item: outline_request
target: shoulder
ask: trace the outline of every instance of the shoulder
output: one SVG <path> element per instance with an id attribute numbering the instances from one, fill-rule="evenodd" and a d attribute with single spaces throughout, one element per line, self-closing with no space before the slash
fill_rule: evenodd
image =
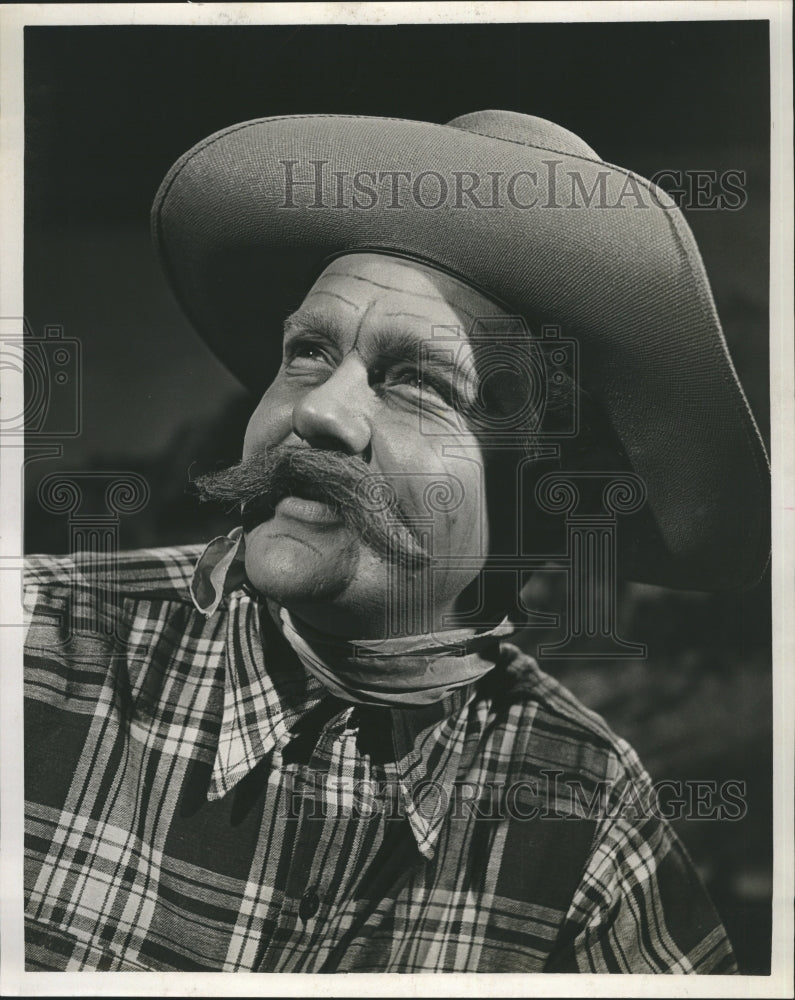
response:
<path id="1" fill-rule="evenodd" d="M 491 681 L 493 713 L 496 727 L 507 731 L 513 744 L 513 756 L 523 762 L 521 766 L 538 771 L 558 772 L 562 778 L 582 779 L 589 782 L 608 781 L 617 784 L 628 779 L 644 782 L 648 780 L 637 755 L 630 745 L 612 730 L 601 716 L 586 707 L 565 687 L 539 667 L 535 660 L 513 643 L 502 642 L 500 661 Z"/>
<path id="2" fill-rule="evenodd" d="M 31 700 L 60 707 L 68 704 L 70 712 L 90 713 L 101 700 L 106 686 L 143 705 L 140 699 L 167 686 L 170 678 L 191 676 L 197 684 L 207 671 L 213 672 L 223 641 L 225 618 L 221 613 L 209 621 L 193 607 L 189 588 L 194 566 L 202 545 L 137 550 L 90 557 L 35 555 L 25 559 L 25 661 L 26 695 Z"/>
<path id="3" fill-rule="evenodd" d="M 24 587 L 27 596 L 45 593 L 72 592 L 87 588 L 100 589 L 106 594 L 110 591 L 121 596 L 159 597 L 166 599 L 190 601 L 189 587 L 195 564 L 203 548 L 202 543 L 184 546 L 149 548 L 113 553 L 89 553 L 82 555 L 31 555 L 26 557 L 24 569 Z"/>
<path id="4" fill-rule="evenodd" d="M 112 553 L 73 555 L 32 555 L 26 558 L 24 576 L 25 649 L 30 658 L 37 655 L 49 664 L 59 663 L 106 662 L 109 657 L 143 650 L 156 641 L 157 635 L 176 634 L 175 629 L 189 629 L 192 635 L 204 628 L 204 620 L 193 607 L 189 587 L 194 564 L 202 546 L 192 545 Z"/>

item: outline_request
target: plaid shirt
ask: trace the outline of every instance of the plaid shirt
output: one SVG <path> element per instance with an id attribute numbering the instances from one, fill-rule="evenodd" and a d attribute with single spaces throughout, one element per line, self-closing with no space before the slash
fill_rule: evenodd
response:
<path id="1" fill-rule="evenodd" d="M 333 971 L 736 972 L 730 945 L 685 851 L 663 819 L 624 803 L 651 788 L 632 750 L 515 646 L 503 641 L 496 668 L 481 681 L 428 708 L 357 708 L 328 695 L 306 671 L 262 605 L 240 589 L 228 595 L 209 619 L 194 608 L 188 591 L 199 546 L 126 553 L 104 569 L 81 570 L 69 557 L 31 557 L 27 581 L 26 694 L 26 960 L 28 969 Z"/>

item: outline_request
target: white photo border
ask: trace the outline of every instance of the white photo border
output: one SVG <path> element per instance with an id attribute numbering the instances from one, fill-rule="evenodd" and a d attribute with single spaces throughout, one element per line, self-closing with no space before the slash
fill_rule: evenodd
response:
<path id="1" fill-rule="evenodd" d="M 795 639 L 792 599 L 792 572 L 795 565 L 795 395 L 793 375 L 793 284 L 792 9 L 788 0 L 720 0 L 716 2 L 667 2 L 333 3 L 67 4 L 0 4 L 0 135 L 2 250 L 0 261 L 0 317 L 22 317 L 23 211 L 23 30 L 26 25 L 160 25 L 355 24 L 625 21 L 768 20 L 770 24 L 771 133 L 770 384 L 771 399 L 774 774 L 774 901 L 771 975 L 731 977 L 548 975 L 405 974 L 347 974 L 343 976 L 236 973 L 50 973 L 25 971 L 22 911 L 23 798 L 21 774 L 22 716 L 22 625 L 17 597 L 22 556 L 21 448 L 5 444 L 0 451 L 0 594 L 3 621 L 13 625 L 0 629 L 0 662 L 4 663 L 0 718 L 0 836 L 0 991 L 3 995 L 230 996 L 430 996 L 440 992 L 461 996 L 498 996 L 777 997 L 793 995 L 793 726 Z M 22 378 L 3 370 L 0 415 L 22 412 Z"/>

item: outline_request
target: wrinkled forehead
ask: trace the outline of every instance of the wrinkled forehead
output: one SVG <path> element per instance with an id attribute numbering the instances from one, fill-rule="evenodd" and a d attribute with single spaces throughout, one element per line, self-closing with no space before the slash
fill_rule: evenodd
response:
<path id="1" fill-rule="evenodd" d="M 420 335 L 431 335 L 433 327 L 444 326 L 464 337 L 478 321 L 507 315 L 501 306 L 462 280 L 423 263 L 376 253 L 356 253 L 338 257 L 327 265 L 306 295 L 301 308 L 320 309 L 343 320 L 348 320 L 360 330 L 380 325 L 384 321 L 414 330 Z"/>

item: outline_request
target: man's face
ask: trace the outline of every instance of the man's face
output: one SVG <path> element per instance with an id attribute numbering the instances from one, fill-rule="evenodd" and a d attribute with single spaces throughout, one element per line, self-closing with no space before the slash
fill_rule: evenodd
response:
<path id="1" fill-rule="evenodd" d="M 481 571 L 489 548 L 483 459 L 476 435 L 461 416 L 468 400 L 478 400 L 473 351 L 466 334 L 475 318 L 501 315 L 496 305 L 469 287 L 426 266 L 375 254 L 355 254 L 334 260 L 321 275 L 285 326 L 283 364 L 251 418 L 244 440 L 244 459 L 279 445 L 328 450 L 362 459 L 373 473 L 386 477 L 409 521 L 423 520 L 430 529 L 430 564 L 396 575 L 393 562 L 347 528 L 331 507 L 312 499 L 290 495 L 277 504 L 274 514 L 246 534 L 246 573 L 254 586 L 312 624 L 338 634 L 381 636 L 387 633 L 388 604 L 423 604 L 424 628 L 440 628 L 462 591 Z M 465 565 L 449 566 L 450 557 L 467 557 Z M 417 614 L 406 630 L 419 631 Z"/>

